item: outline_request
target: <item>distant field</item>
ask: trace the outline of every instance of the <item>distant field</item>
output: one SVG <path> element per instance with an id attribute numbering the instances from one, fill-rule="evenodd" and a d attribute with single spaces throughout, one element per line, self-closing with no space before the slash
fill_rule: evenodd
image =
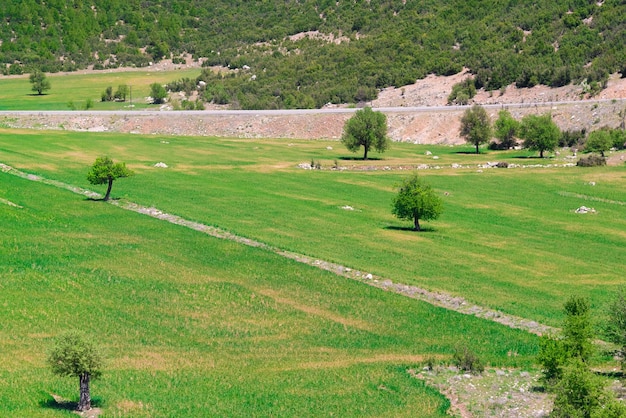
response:
<path id="1" fill-rule="evenodd" d="M 0 363 L 0 416 L 33 417 L 75 416 L 56 408 L 51 394 L 76 400 L 78 381 L 53 377 L 44 364 L 45 353 L 55 335 L 68 328 L 80 328 L 96 336 L 109 358 L 104 379 L 92 383 L 92 395 L 108 417 L 226 416 L 233 417 L 268 416 L 397 416 L 444 417 L 449 402 L 442 395 L 407 374 L 408 367 L 419 367 L 428 357 L 446 361 L 458 344 L 466 344 L 490 365 L 529 367 L 537 348 L 537 337 L 482 320 L 455 313 L 359 284 L 260 250 L 220 240 L 51 187 L 0 173 L 0 257 Z M 157 172 L 146 165 L 163 144 L 156 138 L 3 132 L 0 141 L 0 161 L 75 183 L 83 182 L 81 172 L 93 153 L 110 152 L 116 159 L 142 150 L 130 164 L 139 171 L 137 177 L 118 181 L 113 193 L 169 206 L 178 200 L 181 212 L 198 215 L 193 203 L 219 212 L 235 192 L 220 169 L 192 174 L 173 170 Z M 224 150 L 215 160 L 225 162 L 236 148 L 244 161 L 259 144 L 207 140 L 197 140 L 195 152 Z M 267 192 L 250 194 L 269 173 L 251 169 L 247 188 L 239 184 L 254 214 L 266 206 Z M 281 186 L 276 178 L 291 177 L 301 183 L 320 182 L 287 169 L 267 178 L 268 185 Z M 193 177 L 204 178 L 203 192 L 198 195 L 174 189 Z M 288 236 L 287 225 L 269 212 L 263 222 Z M 316 227 L 305 209 L 294 206 L 314 232 L 331 221 L 322 219 Z M 170 149 L 160 156 L 173 162 L 183 148 Z M 143 187 L 152 189 L 153 195 L 133 196 Z M 230 170 L 237 181 L 245 170 L 241 167 Z M 320 197 L 308 196 L 308 203 L 317 206 Z M 292 190 L 294 203 L 299 205 L 298 190 Z M 335 213 L 334 202 L 325 205 L 329 213 Z M 159 191 L 173 195 L 161 200 Z M 277 208 L 285 202 L 278 194 Z M 216 220 L 229 226 L 226 217 Z M 247 214 L 241 225 L 251 223 Z M 245 208 L 232 206 L 236 214 Z M 392 255 L 382 252 L 381 260 Z"/>
<path id="2" fill-rule="evenodd" d="M 27 75 L 23 78 L 0 78 L 0 110 L 69 110 L 68 102 L 73 101 L 78 109 L 83 109 L 87 99 L 91 99 L 94 105 L 93 110 L 116 110 L 127 109 L 129 102 L 101 102 L 101 95 L 109 85 L 115 93 L 119 85 L 124 84 L 131 86 L 134 109 L 148 108 L 155 105 L 147 104 L 145 98 L 150 95 L 150 84 L 155 83 L 165 84 L 186 77 L 194 79 L 200 74 L 199 68 L 191 70 L 163 71 L 148 71 L 110 72 L 104 71 L 87 74 L 73 74 L 69 76 L 58 74 L 47 75 L 51 85 L 51 89 L 41 96 L 37 95 L 31 90 L 32 86 Z"/>
<path id="3" fill-rule="evenodd" d="M 112 194 L 199 221 L 283 248 L 336 262 L 401 282 L 460 295 L 473 302 L 553 325 L 560 325 L 562 304 L 572 293 L 590 296 L 594 308 L 600 308 L 623 282 L 626 240 L 625 195 L 626 172 L 623 167 L 592 169 L 571 168 L 497 169 L 477 171 L 476 163 L 498 160 L 524 164 L 550 163 L 523 154 L 493 153 L 478 155 L 466 154 L 472 148 L 423 146 L 397 144 L 379 160 L 365 163 L 347 159 L 353 157 L 336 142 L 190 138 L 54 132 L 36 133 L 6 130 L 0 137 L 0 159 L 22 169 L 90 188 L 85 178 L 86 169 L 98 155 L 105 154 L 126 162 L 138 172 L 136 177 L 119 181 Z M 436 163 L 449 168 L 420 171 L 445 199 L 445 212 L 439 221 L 425 224 L 428 230 L 420 235 L 403 229 L 409 225 L 392 217 L 389 209 L 395 186 L 407 173 L 400 171 L 310 171 L 295 168 L 299 162 L 321 161 L 326 169 L 333 164 L 393 166 L 435 162 L 426 150 L 440 157 Z M 583 205 L 595 207 L 597 214 L 577 215 L 574 210 Z M 450 169 L 451 163 L 472 164 L 472 168 Z M 152 167 L 160 160 L 170 165 L 166 170 Z M 345 205 L 353 206 L 354 212 L 340 209 Z"/>

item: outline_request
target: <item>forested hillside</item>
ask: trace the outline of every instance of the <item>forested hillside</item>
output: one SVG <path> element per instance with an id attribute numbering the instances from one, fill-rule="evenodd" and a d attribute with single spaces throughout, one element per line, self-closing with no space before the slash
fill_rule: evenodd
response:
<path id="1" fill-rule="evenodd" d="M 100 68 L 123 66 L 143 66 L 167 57 L 179 60 L 186 53 L 205 60 L 205 65 L 223 65 L 240 71 L 217 75 L 209 71 L 203 73 L 202 79 L 207 82 L 205 99 L 242 108 L 319 107 L 328 102 L 341 103 L 372 100 L 382 87 L 407 85 L 428 74 L 454 74 L 467 66 L 475 76 L 475 87 L 496 90 L 514 81 L 521 87 L 543 84 L 554 86 L 587 80 L 591 93 L 600 89 L 610 73 L 626 71 L 626 3 L 622 0 L 557 0 L 546 2 L 531 0 L 372 0 L 368 1 L 304 0 L 276 0 L 254 1 L 230 0 L 3 0 L 0 4 L 0 59 L 6 73 L 17 74 L 39 68 L 48 72 L 79 69 L 91 65 Z M 342 42 L 331 42 L 329 37 L 288 38 L 292 35 L 309 31 L 318 31 Z"/>

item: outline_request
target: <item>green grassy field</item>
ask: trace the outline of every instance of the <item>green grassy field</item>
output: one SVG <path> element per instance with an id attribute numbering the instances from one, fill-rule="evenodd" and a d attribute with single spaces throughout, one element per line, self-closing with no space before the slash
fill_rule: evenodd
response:
<path id="1" fill-rule="evenodd" d="M 92 394 L 106 417 L 242 416 L 402 416 L 443 417 L 449 404 L 443 396 L 407 374 L 407 368 L 418 367 L 428 357 L 447 360 L 458 344 L 466 344 L 490 365 L 529 367 L 537 350 L 537 337 L 362 285 L 260 250 L 217 239 L 49 186 L 0 173 L 0 197 L 20 207 L 0 203 L 0 315 L 2 322 L 0 329 L 0 416 L 75 416 L 56 407 L 51 394 L 74 400 L 77 396 L 78 381 L 53 377 L 45 365 L 45 353 L 55 336 L 64 329 L 79 328 L 96 337 L 109 359 L 103 379 L 92 383 Z M 39 161 L 37 148 L 53 153 L 54 143 L 67 150 L 83 140 L 88 155 L 93 142 L 124 144 L 118 136 L 84 137 L 56 133 L 24 136 L 4 132 L 0 149 L 0 160 L 26 168 L 26 160 Z M 32 170 L 79 183 L 79 156 L 73 169 L 68 160 L 51 162 L 49 168 Z M 140 187 L 137 182 L 145 173 L 116 184 L 118 195 Z M 161 143 L 152 139 L 130 137 L 123 141 L 151 141 L 153 147 Z M 155 193 L 164 185 L 153 178 L 151 185 Z M 24 145 L 18 154 L 16 143 Z"/>
<path id="2" fill-rule="evenodd" d="M 108 86 L 112 86 L 115 93 L 119 85 L 124 84 L 131 86 L 134 109 L 150 108 L 155 106 L 146 103 L 145 98 L 150 95 L 150 85 L 154 83 L 165 84 L 186 77 L 194 79 L 201 73 L 199 69 L 170 71 L 146 71 L 115 72 L 100 71 L 88 74 L 74 74 L 70 75 L 54 74 L 47 75 L 52 87 L 43 95 L 38 95 L 31 90 L 32 86 L 27 75 L 19 78 L 0 78 L 0 110 L 69 110 L 68 102 L 72 101 L 78 109 L 83 109 L 88 98 L 92 100 L 94 106 L 91 110 L 119 110 L 128 109 L 129 102 L 101 102 L 101 95 Z"/>
<path id="3" fill-rule="evenodd" d="M 532 164 L 541 162 L 522 153 L 465 154 L 471 148 L 423 146 L 397 144 L 379 160 L 363 163 L 346 159 L 352 157 L 335 142 L 190 138 L 77 133 L 4 131 L 0 138 L 1 159 L 19 168 L 92 189 L 84 175 L 96 156 L 104 154 L 125 162 L 138 173 L 134 178 L 120 180 L 114 187 L 113 194 L 287 249 L 336 262 L 397 281 L 450 292 L 480 304 L 553 325 L 560 325 L 562 304 L 572 294 L 586 294 L 598 310 L 623 282 L 626 238 L 624 167 L 589 169 L 576 168 L 494 169 L 477 172 L 476 163 L 496 160 Z M 407 173 L 400 171 L 310 171 L 294 168 L 299 162 L 321 161 L 325 168 L 333 164 L 393 166 L 434 162 L 424 154 L 427 149 L 440 157 L 436 164 L 474 164 L 473 168 L 420 171 L 443 196 L 446 208 L 440 220 L 425 225 L 428 231 L 418 234 L 404 229 L 410 225 L 393 218 L 389 210 L 395 186 Z M 580 215 L 573 212 L 582 205 L 595 207 L 597 214 Z M 165 170 L 152 167 L 159 160 L 170 166 Z M 353 206 L 354 212 L 340 209 L 344 205 Z"/>

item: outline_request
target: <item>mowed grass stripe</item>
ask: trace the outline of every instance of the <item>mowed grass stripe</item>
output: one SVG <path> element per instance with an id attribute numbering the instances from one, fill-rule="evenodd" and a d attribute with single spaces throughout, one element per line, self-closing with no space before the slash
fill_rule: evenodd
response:
<path id="1" fill-rule="evenodd" d="M 260 249 L 222 240 L 87 199 L 53 187 L 1 173 L 0 196 L 18 204 L 23 208 L 0 205 L 0 261 L 0 318 L 0 354 L 4 366 L 0 372 L 0 416 L 57 416 L 59 412 L 46 407 L 51 392 L 69 400 L 77 396 L 77 381 L 59 378 L 48 372 L 44 361 L 46 348 L 62 329 L 78 327 L 97 337 L 109 359 L 104 380 L 93 382 L 92 393 L 101 403 L 107 416 L 315 416 L 333 414 L 343 416 L 444 416 L 448 403 L 442 396 L 405 372 L 420 358 L 431 356 L 449 357 L 458 343 L 466 344 L 489 364 L 511 367 L 530 364 L 537 350 L 537 337 L 352 282 Z M 311 306 L 329 314 L 313 315 L 298 306 Z M 265 291 L 280 298 L 264 296 Z"/>

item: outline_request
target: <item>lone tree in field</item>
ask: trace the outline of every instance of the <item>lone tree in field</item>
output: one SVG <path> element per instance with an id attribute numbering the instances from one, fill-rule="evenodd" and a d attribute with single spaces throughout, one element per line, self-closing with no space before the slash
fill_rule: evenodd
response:
<path id="1" fill-rule="evenodd" d="M 601 130 L 597 130 L 590 133 L 585 144 L 585 150 L 591 152 L 599 152 L 603 158 L 605 156 L 605 152 L 609 151 L 614 144 L 613 138 L 612 138 L 610 133 L 606 130 L 602 129 Z"/>
<path id="2" fill-rule="evenodd" d="M 377 151 L 382 153 L 389 147 L 390 141 L 387 136 L 387 128 L 386 117 L 382 112 L 373 111 L 370 107 L 366 107 L 358 111 L 346 122 L 341 140 L 348 150 L 356 153 L 362 145 L 364 148 L 364 154 L 363 159 L 367 161 L 368 152 L 372 147 Z"/>
<path id="3" fill-rule="evenodd" d="M 494 122 L 494 136 L 500 140 L 500 146 L 504 149 L 508 149 L 517 145 L 516 136 L 518 135 L 520 124 L 507 110 L 501 110 L 498 115 L 498 119 Z"/>
<path id="4" fill-rule="evenodd" d="M 400 219 L 412 220 L 414 223 L 414 231 L 421 231 L 419 219 L 428 220 L 432 220 L 437 219 L 443 210 L 443 202 L 441 198 L 436 195 L 432 188 L 420 179 L 417 174 L 413 175 L 405 179 L 400 186 L 399 191 L 393 202 L 392 213 Z"/>
<path id="5" fill-rule="evenodd" d="M 68 377 L 78 377 L 80 390 L 79 402 L 77 407 L 78 411 L 85 411 L 91 409 L 90 385 L 90 380 L 100 377 L 102 372 L 103 358 L 95 345 L 81 334 L 75 331 L 71 331 L 60 336 L 48 357 L 48 362 L 53 372 L 58 375 Z"/>
<path id="6" fill-rule="evenodd" d="M 461 119 L 460 135 L 465 138 L 466 142 L 475 145 L 477 155 L 479 152 L 479 145 L 486 143 L 491 139 L 492 133 L 491 123 L 488 115 L 484 108 L 478 105 L 474 105 L 469 109 L 467 109 Z"/>
<path id="7" fill-rule="evenodd" d="M 553 122 L 550 114 L 546 114 L 541 116 L 533 115 L 528 115 L 523 118 L 521 122 L 520 133 L 520 137 L 524 139 L 524 147 L 533 150 L 539 151 L 541 159 L 546 151 L 552 151 L 557 147 L 561 133 L 557 125 Z"/>
<path id="8" fill-rule="evenodd" d="M 166 90 L 161 84 L 157 83 L 154 83 L 150 85 L 151 92 L 151 96 L 153 100 L 153 104 L 160 104 L 164 103 L 167 96 L 167 92 Z"/>
<path id="9" fill-rule="evenodd" d="M 51 85 L 45 74 L 40 70 L 36 70 L 30 74 L 29 79 L 32 86 L 32 91 L 36 91 L 38 95 L 43 95 L 45 91 L 50 89 Z"/>
<path id="10" fill-rule="evenodd" d="M 103 201 L 108 201 L 110 197 L 113 181 L 117 179 L 131 176 L 135 173 L 126 167 L 125 163 L 114 163 L 110 158 L 105 156 L 106 157 L 98 157 L 90 169 L 87 175 L 87 178 L 90 183 L 95 185 L 104 184 L 108 184 L 108 187 Z"/>

